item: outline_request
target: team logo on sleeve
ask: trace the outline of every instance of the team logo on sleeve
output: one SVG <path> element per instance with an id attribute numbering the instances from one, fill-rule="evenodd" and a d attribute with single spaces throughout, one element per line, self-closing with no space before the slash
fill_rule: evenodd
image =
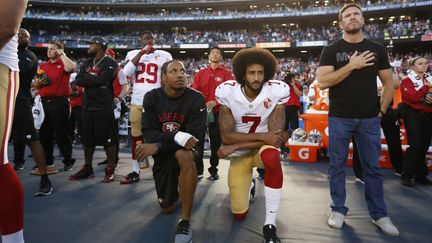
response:
<path id="1" fill-rule="evenodd" d="M 180 126 L 180 124 L 175 122 L 165 122 L 167 123 L 163 123 L 162 130 L 164 132 L 175 132 L 179 130 Z"/>
<path id="2" fill-rule="evenodd" d="M 263 103 L 265 108 L 269 109 L 272 105 L 272 102 L 270 98 L 266 98 Z"/>

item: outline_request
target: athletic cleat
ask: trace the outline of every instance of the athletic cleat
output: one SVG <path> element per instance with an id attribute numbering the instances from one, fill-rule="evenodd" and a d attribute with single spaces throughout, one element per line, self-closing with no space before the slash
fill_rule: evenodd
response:
<path id="1" fill-rule="evenodd" d="M 263 232 L 264 242 L 267 243 L 279 243 L 281 242 L 279 238 L 276 233 L 276 227 L 273 225 L 269 224 L 264 226 L 263 227 Z"/>
<path id="2" fill-rule="evenodd" d="M 119 163 L 117 160 L 114 164 L 114 170 L 117 170 L 119 167 Z"/>
<path id="3" fill-rule="evenodd" d="M 86 166 L 84 165 L 78 172 L 73 175 L 72 174 L 69 178 L 69 180 L 76 180 L 89 179 L 94 178 L 94 174 L 93 170 L 91 166 Z"/>
<path id="4" fill-rule="evenodd" d="M 35 192 L 35 196 L 47 196 L 51 194 L 53 189 L 52 186 L 52 185 L 49 179 L 45 180 L 41 179 L 39 190 L 36 194 Z"/>
<path id="5" fill-rule="evenodd" d="M 250 190 L 249 200 L 252 201 L 254 200 L 256 192 L 256 182 L 255 178 L 252 178 Z"/>
<path id="6" fill-rule="evenodd" d="M 137 182 L 139 182 L 140 178 L 140 175 L 134 171 L 130 173 L 124 178 L 120 181 L 120 184 L 131 184 Z"/>
<path id="7" fill-rule="evenodd" d="M 105 169 L 105 177 L 103 181 L 105 183 L 109 183 L 114 181 L 114 167 L 108 166 Z"/>
<path id="8" fill-rule="evenodd" d="M 176 234 L 174 243 L 191 243 L 193 242 L 192 235 L 192 231 L 190 228 L 190 224 L 189 220 L 180 220 L 177 226 Z"/>

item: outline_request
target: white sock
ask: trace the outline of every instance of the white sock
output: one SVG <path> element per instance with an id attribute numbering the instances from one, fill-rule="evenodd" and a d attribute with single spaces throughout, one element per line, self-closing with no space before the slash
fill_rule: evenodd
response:
<path id="1" fill-rule="evenodd" d="M 271 224 L 276 226 L 276 218 L 278 210 L 280 203 L 282 188 L 276 189 L 265 186 L 264 189 L 265 193 L 266 207 L 266 217 L 264 225 Z"/>
<path id="2" fill-rule="evenodd" d="M 20 231 L 7 235 L 2 235 L 2 242 L 5 243 L 24 243 L 23 232 L 22 228 Z"/>
<path id="3" fill-rule="evenodd" d="M 133 171 L 139 174 L 140 172 L 140 165 L 138 161 L 137 160 L 133 160 L 132 163 L 132 171 Z"/>

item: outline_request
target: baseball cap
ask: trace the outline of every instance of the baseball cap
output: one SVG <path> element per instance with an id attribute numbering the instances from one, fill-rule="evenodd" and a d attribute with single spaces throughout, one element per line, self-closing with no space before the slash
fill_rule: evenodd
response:
<path id="1" fill-rule="evenodd" d="M 96 43 L 94 44 L 98 44 L 105 49 L 107 48 L 107 43 L 106 39 L 101 36 L 92 36 L 91 39 L 86 41 L 87 43 L 91 44 Z"/>
<path id="2" fill-rule="evenodd" d="M 116 54 L 114 50 L 110 48 L 106 50 L 106 54 L 108 55 L 114 59 L 116 58 Z"/>

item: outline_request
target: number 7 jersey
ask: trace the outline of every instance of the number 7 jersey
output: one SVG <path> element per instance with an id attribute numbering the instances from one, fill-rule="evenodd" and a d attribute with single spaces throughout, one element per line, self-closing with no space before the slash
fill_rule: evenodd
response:
<path id="1" fill-rule="evenodd" d="M 161 87 L 161 69 L 163 64 L 168 61 L 172 60 L 171 54 L 165 51 L 157 50 L 153 53 L 149 54 L 144 54 L 139 61 L 132 73 L 126 73 L 127 77 L 135 80 L 133 87 L 133 92 L 131 98 L 131 103 L 135 105 L 142 105 L 144 96 L 147 92 L 153 89 Z M 139 50 L 135 50 L 128 52 L 126 59 L 130 61 L 138 54 Z"/>
<path id="2" fill-rule="evenodd" d="M 249 101 L 242 92 L 242 87 L 236 80 L 230 80 L 219 85 L 216 89 L 216 98 L 219 104 L 226 106 L 230 109 L 236 123 L 235 128 L 235 132 L 249 133 L 268 132 L 268 120 L 276 105 L 282 105 L 288 101 L 290 94 L 290 88 L 286 83 L 275 80 L 271 80 L 265 83 L 260 93 L 253 101 Z M 237 151 L 231 156 L 238 156 L 243 155 L 249 151 Z"/>

